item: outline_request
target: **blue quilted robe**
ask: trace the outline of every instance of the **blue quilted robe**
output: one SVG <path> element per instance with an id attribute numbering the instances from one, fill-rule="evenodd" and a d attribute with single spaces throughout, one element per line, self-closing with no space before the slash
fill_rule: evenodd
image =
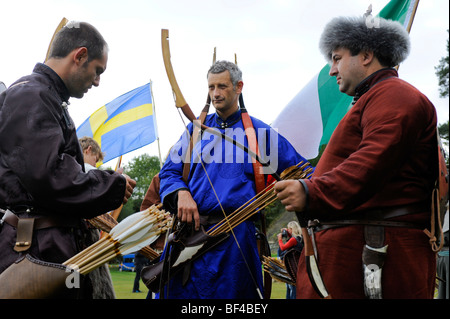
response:
<path id="1" fill-rule="evenodd" d="M 192 152 L 190 173 L 187 186 L 182 179 L 182 167 L 190 136 L 186 132 L 173 147 L 160 173 L 161 182 L 160 195 L 164 202 L 165 197 L 182 188 L 188 188 L 197 204 L 200 215 L 223 214 L 218 202 L 199 159 L 199 154 L 226 214 L 230 214 L 251 198 L 256 195 L 252 159 L 239 148 L 217 136 L 204 132 L 201 139 Z M 238 248 L 235 238 L 231 236 L 225 241 L 193 262 L 189 280 L 184 287 L 182 283 L 182 272 L 175 275 L 166 287 L 164 298 L 221 298 L 225 299 L 260 298 L 258 290 L 263 293 L 261 261 L 257 250 L 255 234 L 256 230 L 253 221 L 247 221 L 234 228 L 234 233 L 241 249 Z M 252 118 L 261 153 L 279 173 L 305 159 L 299 155 L 286 139 L 279 135 L 262 121 Z M 239 142 L 248 146 L 241 118 L 241 112 L 237 111 L 224 122 L 216 113 L 207 116 L 205 124 L 231 136 Z M 192 123 L 187 127 L 192 133 Z"/>

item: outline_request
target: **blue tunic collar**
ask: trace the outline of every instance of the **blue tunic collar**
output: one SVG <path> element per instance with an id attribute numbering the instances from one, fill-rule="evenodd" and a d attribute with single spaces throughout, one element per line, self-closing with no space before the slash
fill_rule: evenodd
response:
<path id="1" fill-rule="evenodd" d="M 216 112 L 214 115 L 214 121 L 217 126 L 216 127 L 223 129 L 231 127 L 235 124 L 241 120 L 241 111 L 239 108 L 236 112 L 231 115 L 225 120 L 223 120 Z"/>

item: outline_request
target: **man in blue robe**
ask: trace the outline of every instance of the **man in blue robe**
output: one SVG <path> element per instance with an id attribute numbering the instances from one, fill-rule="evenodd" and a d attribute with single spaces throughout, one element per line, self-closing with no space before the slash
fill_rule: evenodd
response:
<path id="1" fill-rule="evenodd" d="M 197 230 L 200 225 L 200 217 L 216 221 L 224 218 L 224 214 L 230 214 L 256 195 L 255 175 L 251 157 L 242 150 L 219 136 L 206 132 L 202 134 L 199 142 L 195 144 L 190 159 L 190 169 L 187 182 L 183 181 L 183 164 L 193 130 L 193 124 L 188 124 L 188 130 L 173 147 L 160 173 L 160 195 L 166 208 L 177 214 L 180 221 L 193 224 Z M 164 298 L 262 298 L 262 272 L 261 263 L 256 243 L 256 229 L 252 220 L 248 220 L 233 228 L 233 235 L 194 261 L 191 266 L 189 279 L 183 284 L 183 272 L 177 273 L 170 281 L 164 292 Z M 217 61 L 208 72 L 209 95 L 216 110 L 214 114 L 207 115 L 204 124 L 233 138 L 248 147 L 248 142 L 238 103 L 243 86 L 242 73 L 235 64 L 225 61 Z M 306 160 L 298 154 L 287 140 L 260 120 L 251 117 L 258 142 L 261 157 L 270 163 L 270 168 L 264 168 L 264 173 L 269 174 L 275 170 L 278 174 L 287 168 Z"/>

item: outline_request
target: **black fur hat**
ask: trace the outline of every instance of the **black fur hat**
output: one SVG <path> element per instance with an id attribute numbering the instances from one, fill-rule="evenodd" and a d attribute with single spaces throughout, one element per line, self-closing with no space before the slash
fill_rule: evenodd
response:
<path id="1" fill-rule="evenodd" d="M 348 48 L 353 56 L 365 50 L 372 51 L 382 65 L 386 67 L 393 67 L 405 60 L 409 53 L 410 49 L 410 44 L 409 35 L 399 22 L 365 15 L 361 17 L 338 17 L 331 20 L 326 26 L 322 34 L 319 45 L 322 54 L 331 62 L 331 57 L 332 51 L 339 48 Z"/>

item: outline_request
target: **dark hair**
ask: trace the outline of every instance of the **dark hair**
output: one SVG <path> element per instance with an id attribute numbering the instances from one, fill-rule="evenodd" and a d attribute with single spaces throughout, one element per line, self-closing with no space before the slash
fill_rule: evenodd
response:
<path id="1" fill-rule="evenodd" d="M 100 59 L 107 48 L 107 43 L 97 29 L 88 23 L 84 22 L 77 22 L 71 21 L 64 26 L 56 35 L 53 41 L 50 52 L 49 58 L 64 58 L 75 49 L 82 47 L 86 47 L 88 51 L 88 62 L 95 59 Z"/>

